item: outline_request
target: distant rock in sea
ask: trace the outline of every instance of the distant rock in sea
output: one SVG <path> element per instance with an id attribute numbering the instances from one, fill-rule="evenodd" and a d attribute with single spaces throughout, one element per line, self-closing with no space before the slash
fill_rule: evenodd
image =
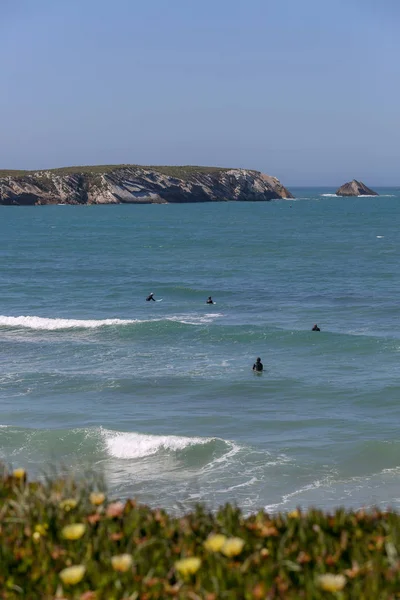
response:
<path id="1" fill-rule="evenodd" d="M 282 198 L 293 198 L 292 194 L 274 177 L 266 175 L 254 170 L 188 166 L 163 166 L 111 165 L 62 168 L 45 171 L 0 171 L 0 205 L 83 204 L 107 204 L 130 203 L 138 204 L 237 201 L 266 201 Z"/>
<path id="2" fill-rule="evenodd" d="M 369 188 L 363 183 L 356 180 L 346 183 L 339 188 L 336 192 L 336 196 L 378 196 L 379 194 Z"/>

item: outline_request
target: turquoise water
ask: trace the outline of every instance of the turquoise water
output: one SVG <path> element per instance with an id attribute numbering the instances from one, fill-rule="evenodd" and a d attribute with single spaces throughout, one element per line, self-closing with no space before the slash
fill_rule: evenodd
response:
<path id="1" fill-rule="evenodd" d="M 26 467 L 36 475 L 56 464 L 84 473 L 88 466 L 103 474 L 113 495 L 134 495 L 146 503 L 184 511 L 200 499 L 213 508 L 231 500 L 249 511 L 264 507 L 274 511 L 312 505 L 321 506 L 400 505 L 400 331 L 399 190 L 382 190 L 381 198 L 336 198 L 323 189 L 298 189 L 296 201 L 181 205 L 1 207 L 0 350 L 2 369 L 0 377 L 0 457 L 9 464 Z M 250 367 L 259 355 L 266 369 L 261 376 L 254 375 Z M 150 291 L 162 302 L 144 302 Z M 315 322 L 322 328 L 320 334 L 309 331 Z M 217 304 L 204 304 L 210 294 Z"/>

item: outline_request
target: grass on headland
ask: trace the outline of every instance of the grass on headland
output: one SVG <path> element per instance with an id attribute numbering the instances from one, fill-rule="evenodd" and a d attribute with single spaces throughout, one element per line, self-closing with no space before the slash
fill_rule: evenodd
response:
<path id="1" fill-rule="evenodd" d="M 104 174 L 119 170 L 128 168 L 133 169 L 142 169 L 154 171 L 164 175 L 180 179 L 185 180 L 195 174 L 215 174 L 229 170 L 228 168 L 199 166 L 149 166 L 123 164 L 119 165 L 107 165 L 85 166 L 76 166 L 37 171 L 11 170 L 0 170 L 0 178 L 5 177 L 11 177 L 18 178 L 30 175 L 49 173 L 57 175 L 86 174 L 91 174 L 95 175 Z"/>
<path id="2" fill-rule="evenodd" d="M 123 502 L 110 500 L 104 492 L 65 478 L 49 480 L 43 483 L 30 482 L 21 468 L 11 473 L 3 472 L 0 477 L 0 596 L 3 600 L 25 599 L 135 600 L 172 599 L 209 600 L 332 599 L 393 600 L 400 597 L 400 516 L 391 512 L 338 510 L 330 515 L 314 510 L 304 513 L 297 511 L 272 516 L 261 512 L 245 518 L 239 509 L 227 504 L 214 514 L 199 506 L 184 517 L 172 517 L 162 510 L 153 510 L 132 500 Z"/>

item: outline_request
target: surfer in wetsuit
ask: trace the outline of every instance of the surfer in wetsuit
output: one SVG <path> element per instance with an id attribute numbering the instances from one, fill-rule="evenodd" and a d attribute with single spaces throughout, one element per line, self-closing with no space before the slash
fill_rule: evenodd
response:
<path id="1" fill-rule="evenodd" d="M 154 294 L 155 293 L 150 293 L 150 294 L 146 299 L 146 301 L 151 301 L 151 300 L 155 301 Z"/>
<path id="2" fill-rule="evenodd" d="M 211 296 L 209 296 L 206 302 L 206 304 L 214 304 L 214 303 Z"/>
<path id="3" fill-rule="evenodd" d="M 263 365 L 260 357 L 258 357 L 253 365 L 252 370 L 258 372 L 262 372 L 263 370 Z"/>
<path id="4" fill-rule="evenodd" d="M 320 331 L 320 329 L 317 324 L 314 324 L 313 329 L 312 327 L 312 331 Z"/>

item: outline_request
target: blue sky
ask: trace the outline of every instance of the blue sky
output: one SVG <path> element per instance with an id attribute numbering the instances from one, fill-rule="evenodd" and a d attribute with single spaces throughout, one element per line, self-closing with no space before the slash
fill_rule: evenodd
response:
<path id="1" fill-rule="evenodd" d="M 128 163 L 151 164 L 197 164 L 253 168 L 277 176 L 287 185 L 338 185 L 355 177 L 371 185 L 400 185 L 399 103 L 400 91 L 400 71 L 399 0 L 145 0 L 0 0 L 0 168 L 48 168 L 70 165 Z"/>

